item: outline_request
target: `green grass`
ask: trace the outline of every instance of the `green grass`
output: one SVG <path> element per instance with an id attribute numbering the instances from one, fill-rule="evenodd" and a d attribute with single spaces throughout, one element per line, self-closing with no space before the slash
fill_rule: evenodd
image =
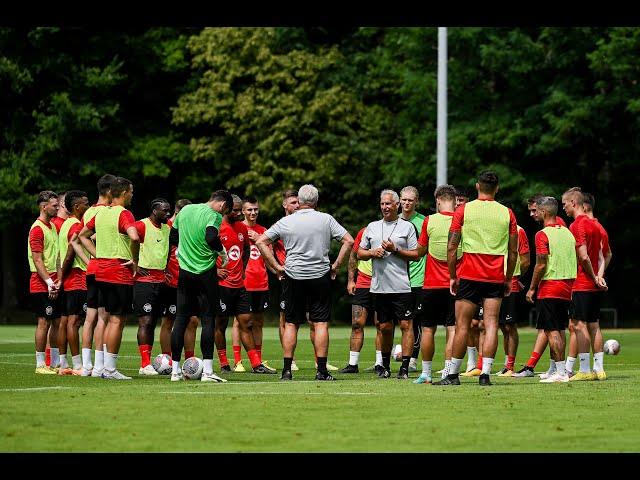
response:
<path id="1" fill-rule="evenodd" d="M 604 356 L 608 381 L 545 385 L 532 378 L 516 379 L 492 377 L 493 387 L 480 389 L 476 379 L 461 378 L 461 387 L 436 387 L 392 379 L 379 380 L 373 374 L 337 375 L 338 382 L 315 382 L 312 351 L 306 326 L 301 329 L 296 360 L 302 371 L 294 372 L 294 382 L 278 382 L 279 375 L 230 374 L 227 384 L 173 383 L 165 376 L 143 378 L 136 376 L 139 365 L 134 326 L 126 328 L 118 367 L 135 379 L 121 382 L 89 378 L 34 375 L 34 326 L 4 326 L 0 328 L 0 452 L 156 452 L 177 450 L 184 452 L 475 452 L 636 452 L 640 450 L 640 330 L 605 330 L 604 338 L 616 338 L 622 344 L 620 356 Z M 348 358 L 350 328 L 336 327 L 331 329 L 330 363 L 342 368 Z M 264 358 L 278 369 L 283 365 L 276 328 L 265 328 Z M 535 330 L 521 329 L 518 364 L 525 362 L 533 345 Z M 367 328 L 361 362 L 363 370 L 374 362 L 373 328 Z M 439 369 L 442 362 L 443 333 L 438 331 L 438 350 L 434 364 Z M 536 369 L 541 372 L 549 366 L 547 352 Z M 500 352 L 494 369 L 500 368 L 504 356 Z M 392 363 L 392 370 L 397 371 L 399 363 Z"/>

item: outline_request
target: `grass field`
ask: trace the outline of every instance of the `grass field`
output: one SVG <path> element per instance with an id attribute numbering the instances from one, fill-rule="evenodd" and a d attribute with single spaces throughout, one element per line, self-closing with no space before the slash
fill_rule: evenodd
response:
<path id="1" fill-rule="evenodd" d="M 34 326 L 0 326 L 0 452 L 226 452 L 640 452 L 640 330 L 605 330 L 604 339 L 615 338 L 621 342 L 621 354 L 604 358 L 609 379 L 603 382 L 578 382 L 566 384 L 539 384 L 537 378 L 517 379 L 492 377 L 493 387 L 480 388 L 476 379 L 461 378 L 462 386 L 444 388 L 391 379 L 378 379 L 374 374 L 336 375 L 337 382 L 316 382 L 313 356 L 306 326 L 301 329 L 296 361 L 302 370 L 294 373 L 294 382 L 279 382 L 279 375 L 228 374 L 229 383 L 170 382 L 168 376 L 137 377 L 139 363 L 134 326 L 126 326 L 119 364 L 120 370 L 135 377 L 132 381 L 110 381 L 94 378 L 35 375 Z M 342 368 L 348 359 L 350 328 L 336 326 L 332 329 L 329 362 Z M 277 330 L 271 327 L 265 329 L 264 358 L 280 370 L 282 363 Z M 533 345 L 535 330 L 521 329 L 518 365 L 526 361 Z M 367 328 L 361 360 L 362 370 L 374 363 L 373 328 Z M 434 367 L 441 368 L 443 335 L 440 331 Z M 541 372 L 549 366 L 547 352 L 536 369 Z M 500 369 L 504 356 L 498 353 L 494 370 Z M 391 370 L 396 371 L 400 363 L 393 362 Z"/>

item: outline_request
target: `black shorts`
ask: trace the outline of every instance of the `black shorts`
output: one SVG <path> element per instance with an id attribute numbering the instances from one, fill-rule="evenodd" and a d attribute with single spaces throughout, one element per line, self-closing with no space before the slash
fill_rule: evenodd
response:
<path id="1" fill-rule="evenodd" d="M 162 311 L 162 315 L 170 317 L 175 318 L 177 310 L 177 287 L 171 287 L 164 283 L 161 288 L 161 292 L 160 299 Z"/>
<path id="2" fill-rule="evenodd" d="M 602 292 L 596 292 L 578 291 L 572 293 L 572 299 L 570 308 L 571 318 L 575 320 L 578 320 L 590 323 L 598 322 L 600 315 L 600 308 Z"/>
<path id="3" fill-rule="evenodd" d="M 121 284 L 97 281 L 98 288 L 102 295 L 105 303 L 104 308 L 109 314 L 116 315 L 126 315 L 132 312 L 133 290 L 133 285 Z"/>
<path id="4" fill-rule="evenodd" d="M 105 303 L 102 294 L 99 289 L 97 283 L 95 279 L 95 275 L 86 275 L 87 293 L 87 308 L 91 308 L 95 309 L 104 307 Z"/>
<path id="5" fill-rule="evenodd" d="M 87 290 L 73 290 L 64 292 L 64 300 L 61 306 L 62 308 L 62 316 L 78 315 L 81 316 L 85 315 L 88 307 L 87 302 Z"/>
<path id="6" fill-rule="evenodd" d="M 162 298 L 162 291 L 163 283 L 141 282 L 135 282 L 133 290 L 133 308 L 135 315 L 139 317 L 144 316 L 149 316 L 156 319 L 161 317 L 163 311 Z"/>
<path id="7" fill-rule="evenodd" d="M 296 280 L 286 276 L 282 282 L 288 284 L 284 290 L 285 314 L 285 322 L 301 325 L 307 322 L 306 312 L 309 312 L 309 320 L 312 322 L 327 322 L 330 320 L 331 306 L 331 283 L 330 270 L 326 274 L 319 278 L 304 280 Z"/>
<path id="8" fill-rule="evenodd" d="M 369 288 L 356 288 L 354 296 L 350 296 L 352 305 L 356 305 L 361 306 L 365 308 L 369 311 L 373 311 L 374 309 L 372 294 L 370 292 Z"/>
<path id="9" fill-rule="evenodd" d="M 233 288 L 221 286 L 220 285 L 219 290 L 220 299 L 219 303 L 221 316 L 232 316 L 251 313 L 251 305 L 249 295 L 244 287 L 238 288 Z"/>
<path id="10" fill-rule="evenodd" d="M 179 272 L 177 294 L 177 308 L 176 317 L 181 316 L 186 317 L 197 316 L 204 318 L 213 319 L 220 311 L 220 300 L 217 273 L 217 269 L 214 267 L 209 270 L 198 274 L 187 271 L 180 268 Z"/>
<path id="11" fill-rule="evenodd" d="M 36 316 L 38 318 L 42 317 L 48 320 L 56 319 L 60 317 L 60 301 L 59 297 L 54 300 L 49 299 L 48 292 L 30 293 L 32 309 Z"/>
<path id="12" fill-rule="evenodd" d="M 412 287 L 413 303 L 414 301 L 413 310 L 413 320 L 418 324 L 422 324 L 426 313 L 426 309 L 430 307 L 423 303 L 423 287 Z"/>
<path id="13" fill-rule="evenodd" d="M 265 311 L 269 306 L 270 296 L 268 290 L 264 291 L 248 291 L 249 299 L 250 304 L 252 313 L 261 313 Z"/>
<path id="14" fill-rule="evenodd" d="M 372 294 L 374 300 L 375 310 L 378 316 L 378 322 L 382 323 L 405 320 L 413 320 L 413 314 L 414 300 L 412 292 L 404 293 L 391 293 L 387 294 L 379 293 Z"/>
<path id="15" fill-rule="evenodd" d="M 465 279 L 461 279 L 459 283 L 458 291 L 456 296 L 456 300 L 468 300 L 480 306 L 485 298 L 503 298 L 504 288 L 504 283 L 494 283 L 477 281 Z"/>
<path id="16" fill-rule="evenodd" d="M 421 322 L 422 327 L 435 327 L 438 325 L 442 325 L 446 327 L 455 326 L 455 297 L 450 292 L 449 288 L 439 288 L 437 289 L 423 289 L 420 296 L 423 307 L 423 316 Z"/>
<path id="17" fill-rule="evenodd" d="M 548 299 L 538 299 L 536 302 L 536 310 L 537 314 L 536 327 L 537 329 L 562 331 L 568 329 L 570 301 L 559 299 L 550 298 Z"/>
<path id="18" fill-rule="evenodd" d="M 499 325 L 513 324 L 513 325 L 517 324 L 517 292 L 512 292 L 509 296 L 505 297 L 502 302 L 499 317 Z"/>
<path id="19" fill-rule="evenodd" d="M 289 287 L 289 284 L 283 280 L 281 281 L 280 282 L 280 301 L 279 305 L 280 309 L 281 312 L 285 312 L 286 308 L 286 303 L 287 291 Z"/>

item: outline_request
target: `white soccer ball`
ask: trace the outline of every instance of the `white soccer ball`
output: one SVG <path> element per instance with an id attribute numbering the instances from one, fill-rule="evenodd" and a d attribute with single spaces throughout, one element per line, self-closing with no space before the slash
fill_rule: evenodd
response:
<path id="1" fill-rule="evenodd" d="M 199 380 L 201 377 L 203 369 L 203 362 L 200 358 L 196 357 L 190 357 L 184 361 L 182 367 L 183 377 L 187 380 Z"/>
<path id="2" fill-rule="evenodd" d="M 400 344 L 396 344 L 398 345 L 395 345 L 392 351 L 392 358 L 396 361 L 402 361 L 402 347 Z"/>
<path id="3" fill-rule="evenodd" d="M 167 375 L 171 374 L 172 368 L 172 360 L 170 355 L 166 354 L 158 354 L 154 359 L 152 363 L 153 368 L 161 375 Z"/>
<path id="4" fill-rule="evenodd" d="M 620 349 L 620 344 L 618 341 L 613 339 L 608 339 L 604 344 L 604 353 L 608 355 L 616 355 L 619 353 Z"/>

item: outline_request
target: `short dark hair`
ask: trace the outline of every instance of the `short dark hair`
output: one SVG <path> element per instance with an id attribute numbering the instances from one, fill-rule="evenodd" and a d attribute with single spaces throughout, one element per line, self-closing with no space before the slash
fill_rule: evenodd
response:
<path id="1" fill-rule="evenodd" d="M 537 204 L 540 199 L 544 197 L 545 197 L 545 195 L 541 193 L 535 193 L 534 195 L 527 199 L 527 204 L 530 205 L 534 203 L 536 203 Z"/>
<path id="2" fill-rule="evenodd" d="M 583 205 L 588 205 L 591 210 L 592 211 L 593 211 L 595 204 L 595 198 L 591 193 L 583 192 Z"/>
<path id="3" fill-rule="evenodd" d="M 297 197 L 298 195 L 298 191 L 293 189 L 288 189 L 282 192 L 282 199 L 285 200 L 291 197 Z"/>
<path id="4" fill-rule="evenodd" d="M 111 193 L 114 198 L 117 198 L 123 195 L 127 191 L 128 191 L 133 182 L 123 177 L 116 177 L 115 182 L 110 186 Z"/>
<path id="5" fill-rule="evenodd" d="M 457 190 L 451 185 L 445 184 L 437 187 L 434 192 L 434 198 L 439 199 L 450 200 L 454 200 L 457 194 Z"/>
<path id="6" fill-rule="evenodd" d="M 192 201 L 188 199 L 179 199 L 178 201 L 177 199 L 175 206 L 175 210 L 180 210 L 185 206 L 193 203 L 192 202 Z"/>
<path id="7" fill-rule="evenodd" d="M 456 197 L 461 196 L 466 198 L 470 198 L 470 196 L 467 189 L 464 187 L 455 187 L 455 195 Z"/>
<path id="8" fill-rule="evenodd" d="M 52 191 L 41 191 L 38 195 L 37 200 L 37 204 L 39 205 L 43 202 L 48 202 L 52 198 L 56 198 L 57 200 L 58 196 L 57 193 Z"/>
<path id="9" fill-rule="evenodd" d="M 97 189 L 100 196 L 106 196 L 110 190 L 112 185 L 116 182 L 117 178 L 116 176 L 109 174 L 105 174 L 98 180 L 97 185 Z"/>
<path id="10" fill-rule="evenodd" d="M 257 198 L 254 196 L 247 196 L 243 201 L 243 205 L 246 203 L 250 203 L 255 204 L 259 203 Z"/>
<path id="11" fill-rule="evenodd" d="M 230 211 L 233 207 L 234 202 L 232 194 L 226 190 L 215 190 L 211 195 L 209 201 L 224 201 L 227 207 L 228 207 Z"/>
<path id="12" fill-rule="evenodd" d="M 71 213 L 76 204 L 84 197 L 88 197 L 87 193 L 83 191 L 77 190 L 71 190 L 66 192 L 65 199 L 64 204 L 65 202 L 65 208 Z"/>
<path id="13" fill-rule="evenodd" d="M 495 172 L 491 171 L 483 171 L 478 178 L 478 182 L 481 192 L 486 193 L 491 193 L 495 192 L 498 186 L 499 182 L 498 176 Z"/>
<path id="14" fill-rule="evenodd" d="M 170 208 L 170 204 L 169 201 L 161 197 L 159 197 L 154 199 L 150 202 L 150 206 L 152 213 L 154 209 L 163 204 L 167 204 Z"/>

